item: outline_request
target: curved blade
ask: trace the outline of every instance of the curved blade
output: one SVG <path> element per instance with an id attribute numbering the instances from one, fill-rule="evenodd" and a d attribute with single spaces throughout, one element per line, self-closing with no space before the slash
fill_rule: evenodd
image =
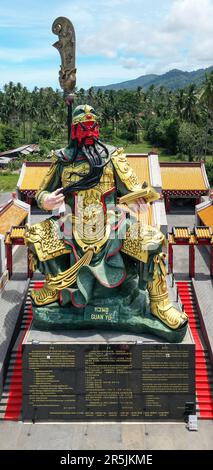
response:
<path id="1" fill-rule="evenodd" d="M 61 65 L 59 73 L 59 83 L 65 94 L 70 94 L 74 90 L 76 82 L 75 54 L 76 39 L 75 38 L 75 31 L 72 22 L 68 18 L 64 17 L 58 17 L 53 23 L 52 28 L 52 32 L 58 36 L 59 40 L 52 45 L 59 51 L 61 58 Z"/>

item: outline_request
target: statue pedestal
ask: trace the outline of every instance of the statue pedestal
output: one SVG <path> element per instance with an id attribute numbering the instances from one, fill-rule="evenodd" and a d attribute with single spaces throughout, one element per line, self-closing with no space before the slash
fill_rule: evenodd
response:
<path id="1" fill-rule="evenodd" d="M 88 330 L 92 329 L 97 330 L 124 332 L 140 335 L 147 334 L 151 334 L 160 338 L 164 341 L 172 343 L 178 343 L 182 342 L 186 334 L 188 326 L 187 324 L 177 330 L 173 330 L 161 322 L 158 318 L 153 316 L 150 312 L 148 299 L 146 293 L 139 291 L 139 295 L 129 304 L 123 296 L 117 297 L 109 297 L 95 300 L 84 308 L 77 308 L 70 305 L 63 307 L 56 303 L 40 307 L 32 305 L 34 322 L 35 327 L 41 330 L 51 331 L 56 330 L 60 331 L 67 330 Z M 176 302 L 172 303 L 179 308 Z"/>
<path id="2" fill-rule="evenodd" d="M 184 420 L 188 414 L 193 414 L 195 407 L 195 348 L 189 330 L 181 344 L 170 344 L 149 335 L 122 334 L 118 332 L 92 331 L 41 331 L 34 328 L 33 323 L 24 340 L 23 347 L 23 421 L 74 421 L 90 422 L 127 421 L 141 421 Z"/>

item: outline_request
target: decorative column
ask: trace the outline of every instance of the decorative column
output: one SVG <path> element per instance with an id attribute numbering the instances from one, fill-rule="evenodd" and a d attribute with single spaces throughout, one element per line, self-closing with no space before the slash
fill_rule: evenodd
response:
<path id="1" fill-rule="evenodd" d="M 166 213 L 170 213 L 170 196 L 166 193 L 164 197 L 165 197 L 165 203 Z"/>
<path id="2" fill-rule="evenodd" d="M 31 207 L 32 204 L 33 196 L 30 194 L 31 195 L 27 194 L 26 199 L 26 203 L 30 205 Z"/>
<path id="3" fill-rule="evenodd" d="M 12 251 L 12 242 L 8 239 L 5 243 L 6 253 L 7 263 L 7 267 L 9 279 L 11 278 L 13 269 Z M 9 238 L 9 234 L 7 237 L 8 238 Z"/>
<path id="4" fill-rule="evenodd" d="M 189 245 L 189 274 L 190 278 L 194 278 L 195 276 L 195 248 L 194 244 L 190 244 L 192 245 Z"/>
<path id="5" fill-rule="evenodd" d="M 169 243 L 168 248 L 168 261 L 171 272 L 173 273 L 173 244 L 171 243 Z"/>

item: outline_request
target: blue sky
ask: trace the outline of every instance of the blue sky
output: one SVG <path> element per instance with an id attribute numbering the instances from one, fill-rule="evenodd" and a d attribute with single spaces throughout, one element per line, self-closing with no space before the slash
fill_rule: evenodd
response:
<path id="1" fill-rule="evenodd" d="M 144 74 L 153 73 L 161 74 L 173 68 L 177 68 L 188 71 L 213 65 L 213 36 L 212 32 L 213 18 L 213 0 L 59 0 L 0 0 L 0 88 L 9 81 L 20 82 L 31 89 L 35 86 L 51 86 L 59 89 L 58 72 L 60 64 L 60 56 L 56 49 L 51 46 L 57 38 L 51 31 L 52 23 L 57 16 L 67 16 L 73 23 L 76 31 L 77 43 L 77 86 L 87 88 L 93 85 L 101 85 L 118 82 L 134 78 Z"/>

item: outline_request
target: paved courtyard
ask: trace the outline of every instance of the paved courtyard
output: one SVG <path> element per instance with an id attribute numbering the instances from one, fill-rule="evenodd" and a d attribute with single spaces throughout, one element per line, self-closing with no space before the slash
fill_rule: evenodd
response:
<path id="1" fill-rule="evenodd" d="M 198 426 L 198 432 L 189 432 L 184 423 L 159 423 L 139 424 L 135 423 L 127 424 L 128 423 L 104 424 L 97 423 L 89 424 L 52 423 L 46 424 L 33 424 L 5 422 L 0 422 L 0 449 L 23 449 L 38 450 L 45 449 L 85 450 L 113 450 L 117 449 L 130 450 L 190 450 L 209 450 L 213 448 L 213 423 L 209 421 L 199 421 Z"/>

